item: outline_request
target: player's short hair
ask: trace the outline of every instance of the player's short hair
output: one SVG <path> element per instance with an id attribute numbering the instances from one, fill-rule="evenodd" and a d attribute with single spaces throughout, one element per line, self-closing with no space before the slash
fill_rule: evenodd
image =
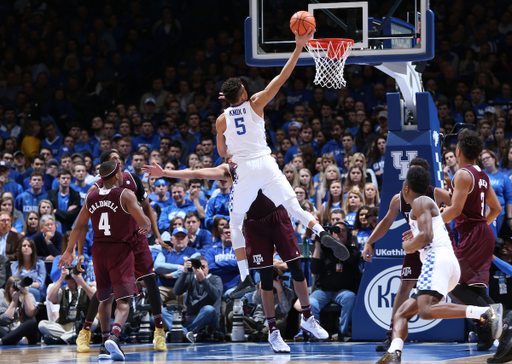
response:
<path id="1" fill-rule="evenodd" d="M 409 165 L 412 166 L 417 166 L 421 167 L 426 170 L 429 171 L 430 166 L 428 162 L 425 159 L 421 158 L 413 158 L 410 163 Z"/>
<path id="2" fill-rule="evenodd" d="M 115 153 L 119 155 L 121 154 L 116 150 L 114 149 L 109 149 L 111 150 L 104 151 L 100 156 L 100 163 L 103 163 L 109 161 L 111 154 Z"/>
<path id="3" fill-rule="evenodd" d="M 233 104 L 237 102 L 242 92 L 242 82 L 240 78 L 233 77 L 226 80 L 222 86 L 221 91 L 225 98 L 228 103 Z"/>
<path id="4" fill-rule="evenodd" d="M 464 157 L 472 161 L 477 159 L 482 151 L 484 146 L 483 140 L 479 136 L 476 132 L 468 129 L 465 129 L 460 132 L 458 136 L 458 147 L 461 151 Z"/>
<path id="5" fill-rule="evenodd" d="M 422 195 L 426 194 L 427 191 L 430 184 L 431 179 L 430 172 L 422 168 L 410 168 L 407 174 L 406 181 L 412 191 L 418 193 Z"/>
<path id="6" fill-rule="evenodd" d="M 112 177 L 113 177 L 112 171 L 113 172 L 116 169 L 117 165 L 118 164 L 114 161 L 108 161 L 101 163 L 99 171 L 100 176 L 107 176 L 111 174 L 112 174 L 111 178 Z"/>

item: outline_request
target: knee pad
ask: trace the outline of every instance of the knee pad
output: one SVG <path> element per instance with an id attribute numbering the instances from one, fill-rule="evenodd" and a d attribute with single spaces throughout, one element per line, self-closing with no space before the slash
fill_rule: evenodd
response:
<path id="1" fill-rule="evenodd" d="M 232 245 L 235 250 L 241 248 L 245 248 L 245 239 L 242 232 L 243 222 L 245 214 L 232 213 L 230 218 L 230 222 L 232 241 Z"/>
<path id="2" fill-rule="evenodd" d="M 273 268 L 271 265 L 270 267 L 266 267 L 259 270 L 260 275 L 261 289 L 267 291 L 272 291 L 273 289 Z"/>
<path id="3" fill-rule="evenodd" d="M 297 259 L 287 262 L 288 270 L 291 274 L 292 277 L 294 281 L 300 282 L 304 281 L 305 278 L 300 259 Z"/>
<path id="4" fill-rule="evenodd" d="M 306 227 L 310 224 L 308 223 L 314 220 L 314 217 L 308 212 L 301 208 L 301 207 L 298 202 L 298 201 L 295 197 L 290 199 L 283 202 L 283 205 L 286 209 L 291 215 L 299 220 Z"/>

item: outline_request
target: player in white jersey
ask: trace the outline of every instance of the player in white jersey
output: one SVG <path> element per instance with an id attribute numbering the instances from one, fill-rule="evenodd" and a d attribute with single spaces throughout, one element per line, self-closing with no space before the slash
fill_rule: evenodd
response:
<path id="1" fill-rule="evenodd" d="M 406 253 L 419 251 L 423 266 L 417 285 L 417 293 L 403 304 L 395 314 L 391 345 L 388 350 L 377 363 L 400 363 L 403 346 L 408 333 L 408 322 L 418 314 L 425 320 L 460 318 L 468 318 L 479 319 L 490 327 L 495 339 L 500 337 L 502 332 L 502 304 L 497 304 L 486 307 L 468 306 L 449 303 L 440 303 L 457 284 L 460 277 L 460 267 L 454 253 L 449 236 L 437 205 L 432 199 L 425 196 L 430 182 L 430 173 L 422 168 L 410 168 L 403 184 L 402 195 L 407 203 L 411 204 L 410 221 L 412 234 L 404 237 L 403 247 Z"/>
<path id="2" fill-rule="evenodd" d="M 346 247 L 324 231 L 318 221 L 314 219 L 312 215 L 301 208 L 297 200 L 296 195 L 291 186 L 279 169 L 275 159 L 271 157 L 271 151 L 266 142 L 265 133 L 264 108 L 274 97 L 293 71 L 303 47 L 311 37 L 314 31 L 310 30 L 304 35 L 300 37 L 296 31 L 296 47 L 292 55 L 278 76 L 273 79 L 264 90 L 255 94 L 249 100 L 247 92 L 239 78 L 231 78 L 225 81 L 221 88 L 222 96 L 230 105 L 216 121 L 217 135 L 217 147 L 220 157 L 232 157 L 232 161 L 238 164 L 237 171 L 237 178 L 234 182 L 231 199 L 230 222 L 233 245 L 241 275 L 242 284 L 246 279 L 248 272 L 245 251 L 245 242 L 242 232 L 242 228 L 244 217 L 252 203 L 256 199 L 259 188 L 277 206 L 282 204 L 292 216 L 300 220 L 303 225 L 309 227 L 313 232 L 321 237 L 321 243 L 333 249 L 335 256 L 342 260 L 349 258 L 349 253 Z"/>

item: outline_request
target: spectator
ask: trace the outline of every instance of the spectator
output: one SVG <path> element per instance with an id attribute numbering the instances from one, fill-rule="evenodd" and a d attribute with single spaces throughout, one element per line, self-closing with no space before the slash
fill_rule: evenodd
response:
<path id="1" fill-rule="evenodd" d="M 23 214 L 18 210 L 14 208 L 14 199 L 10 196 L 6 195 L 0 199 L 0 211 L 4 211 L 8 212 L 11 216 L 11 221 L 13 221 L 11 230 L 18 232 L 23 232 Z"/>
<path id="2" fill-rule="evenodd" d="M 54 217 L 50 215 L 45 215 L 41 217 L 39 224 L 41 231 L 37 233 L 32 237 L 36 245 L 37 253 L 38 257 L 43 260 L 54 260 L 55 257 L 61 254 L 62 250 L 62 234 L 56 231 L 56 225 Z"/>
<path id="3" fill-rule="evenodd" d="M 33 172 L 30 177 L 30 183 L 31 188 L 27 190 L 17 197 L 16 202 L 16 209 L 22 211 L 25 219 L 29 211 L 37 211 L 37 207 L 40 201 L 47 198 L 47 192 L 43 191 L 44 182 L 43 179 L 43 174 L 40 172 Z"/>
<path id="4" fill-rule="evenodd" d="M 79 193 L 70 187 L 72 176 L 70 170 L 61 170 L 58 179 L 59 184 L 58 188 L 48 192 L 48 200 L 51 200 L 52 205 L 56 207 L 54 211 L 56 220 L 60 222 L 64 233 L 69 230 L 77 217 L 81 207 L 81 198 Z"/>
<path id="5" fill-rule="evenodd" d="M 55 217 L 53 205 L 51 201 L 47 199 L 45 199 L 40 201 L 37 212 L 39 216 L 50 215 L 55 219 L 56 227 L 56 231 L 60 232 L 62 235 L 62 227 L 59 221 L 56 220 Z"/>
<path id="6" fill-rule="evenodd" d="M 161 178 L 161 179 L 156 180 L 154 185 L 155 189 L 155 198 L 149 197 L 152 198 L 155 202 L 155 203 L 159 205 L 162 210 L 167 207 L 173 204 L 173 200 L 169 198 L 169 194 L 168 191 L 169 187 L 169 183 L 164 179 Z"/>
<path id="7" fill-rule="evenodd" d="M 341 208 L 343 204 L 343 190 L 341 182 L 336 180 L 331 183 L 329 189 L 329 196 L 327 202 L 324 202 L 319 210 L 320 218 L 321 216 L 320 222 L 324 224 L 328 222 L 332 210 Z"/>
<path id="8" fill-rule="evenodd" d="M 32 237 L 40 231 L 39 226 L 40 220 L 39 215 L 36 211 L 32 211 L 27 214 L 24 224 L 23 235 L 27 238 L 34 238 Z"/>
<path id="9" fill-rule="evenodd" d="M 372 183 L 367 183 L 365 184 L 364 193 L 364 198 L 365 202 L 369 207 L 373 207 L 381 205 L 380 204 L 380 198 L 378 189 L 376 185 Z"/>
<path id="10" fill-rule="evenodd" d="M 169 92 L 163 89 L 164 85 L 162 78 L 157 76 L 152 79 L 152 90 L 142 95 L 139 110 L 142 114 L 144 111 L 143 103 L 149 98 L 153 98 L 155 101 L 155 108 L 158 113 L 162 112 L 162 109 L 166 98 Z"/>
<path id="11" fill-rule="evenodd" d="M 206 258 L 202 256 L 198 256 L 197 258 L 201 264 L 200 268 L 193 267 L 191 261 L 187 260 L 184 265 L 183 273 L 178 279 L 175 286 L 175 293 L 179 295 L 187 293 L 185 301 L 188 319 L 185 323 L 184 328 L 188 331 L 186 335 L 187 339 L 192 343 L 196 341 L 197 334 L 202 328 L 211 327 L 216 331 L 219 327 L 220 310 L 222 291 L 222 282 L 220 277 L 213 274 L 209 274 L 209 265 Z"/>
<path id="12" fill-rule="evenodd" d="M 37 311 L 36 306 L 37 302 L 32 294 L 30 293 L 28 288 L 22 287 L 17 290 L 14 289 L 14 282 L 19 281 L 18 277 L 11 276 L 6 282 L 5 289 L 0 289 L 0 345 L 17 345 L 25 336 L 29 341 L 22 344 L 35 344 L 38 338 L 37 325 L 35 318 Z M 16 327 L 17 322 L 21 323 Z"/>
<path id="13" fill-rule="evenodd" d="M 320 312 L 328 303 L 333 302 L 338 304 L 342 307 L 340 315 L 338 340 L 343 342 L 347 336 L 352 317 L 352 313 L 355 303 L 358 287 L 360 275 L 358 266 L 361 253 L 355 245 L 351 244 L 348 238 L 348 227 L 344 222 L 339 222 L 334 225 L 339 227 L 340 233 L 333 233 L 334 237 L 347 246 L 351 256 L 343 262 L 336 258 L 331 249 L 323 246 L 317 239 L 311 263 L 311 272 L 317 275 L 313 292 L 310 296 L 311 307 L 314 317 L 320 321 Z"/>
<path id="14" fill-rule="evenodd" d="M 225 225 L 227 225 L 229 221 L 228 220 L 227 218 L 219 216 L 216 216 L 214 220 L 212 230 L 211 228 L 212 234 L 212 238 L 213 244 L 221 243 L 222 241 L 221 237 L 222 231 Z"/>
<path id="15" fill-rule="evenodd" d="M 75 324 L 75 320 L 80 320 L 82 316 L 85 317 L 92 297 L 97 290 L 87 284 L 81 274 L 76 275 L 66 268 L 62 270 L 59 278 L 48 292 L 47 300 L 54 304 L 60 305 L 59 310 L 59 316 L 56 322 L 45 320 L 40 321 L 38 325 L 39 330 L 46 341 L 50 339 L 55 342 L 64 344 L 76 339 L 77 335 Z M 65 280 L 66 286 L 61 285 Z"/>
<path id="16" fill-rule="evenodd" d="M 23 239 L 23 234 L 12 231 L 12 217 L 10 212 L 4 211 L 0 211 L 0 255 L 6 256 L 11 262 L 17 259 L 19 252 L 21 248 L 21 243 Z"/>
<path id="17" fill-rule="evenodd" d="M 82 205 L 88 191 L 92 184 L 87 184 L 85 180 L 88 174 L 87 172 L 85 163 L 81 162 L 78 162 L 73 164 L 72 171 L 75 182 L 70 184 L 70 191 L 73 190 L 79 193 L 80 197 L 80 206 Z"/>
<path id="18" fill-rule="evenodd" d="M 370 159 L 371 147 L 374 141 L 381 137 L 386 138 L 388 131 L 388 116 L 387 111 L 380 111 L 377 116 L 378 124 L 376 128 L 377 131 L 370 134 L 366 141 L 366 149 L 363 149 L 363 153 L 367 154 L 369 160 Z M 371 163 L 369 167 L 372 167 Z"/>
<path id="19" fill-rule="evenodd" d="M 154 263 L 155 271 L 160 277 L 160 292 L 162 303 L 165 307 L 168 304 L 177 302 L 183 304 L 184 300 L 184 295 L 174 293 L 174 288 L 177 278 L 183 275 L 184 265 L 187 260 L 198 255 L 197 250 L 188 246 L 188 242 L 187 231 L 182 227 L 179 226 L 172 229 L 172 236 L 167 233 L 162 234 L 162 239 L 166 242 L 170 242 L 173 246 L 165 246 L 157 256 Z M 172 327 L 172 316 L 170 321 Z"/>
<path id="20" fill-rule="evenodd" d="M 348 168 L 346 176 L 345 184 L 343 189 L 346 197 L 347 192 L 353 189 L 355 189 L 364 194 L 365 181 L 363 177 L 363 169 L 359 164 L 355 165 L 355 164 Z"/>
<path id="21" fill-rule="evenodd" d="M 333 155 L 336 161 L 337 165 L 341 166 L 343 163 L 344 150 L 342 144 L 342 140 L 344 132 L 344 125 L 339 121 L 334 121 L 330 124 L 329 129 L 332 135 L 332 139 L 326 143 L 322 149 L 322 154 L 329 153 Z"/>
<path id="22" fill-rule="evenodd" d="M 484 118 L 485 110 L 489 105 L 488 104 L 484 102 L 484 97 L 482 89 L 480 87 L 476 86 L 471 89 L 471 95 L 472 107 L 475 112 L 477 116 L 477 119 L 480 120 Z"/>
<path id="23" fill-rule="evenodd" d="M 41 141 L 38 137 L 41 129 L 40 122 L 37 120 L 29 120 L 25 127 L 25 136 L 21 144 L 21 150 L 25 155 L 27 159 L 31 159 L 34 155 L 38 154 L 40 149 Z"/>
<path id="24" fill-rule="evenodd" d="M 343 209 L 346 216 L 346 222 L 351 229 L 353 227 L 356 219 L 356 215 L 359 208 L 364 204 L 364 200 L 362 195 L 360 191 L 355 189 L 351 189 L 347 194 L 347 198 L 345 199 Z"/>
<path id="25" fill-rule="evenodd" d="M 289 163 L 284 167 L 283 172 L 286 178 L 292 187 L 293 188 L 297 187 L 300 183 L 299 174 L 297 170 L 297 169 L 293 163 Z"/>
<path id="26" fill-rule="evenodd" d="M 493 300 L 494 302 L 503 304 L 504 311 L 512 309 L 512 286 L 509 286 L 510 280 L 510 276 L 512 269 L 512 239 L 508 236 L 503 236 L 504 243 L 502 246 L 495 249 L 496 256 L 493 256 L 493 263 L 490 269 L 489 295 Z M 505 285 L 505 290 L 503 289 Z"/>
<path id="27" fill-rule="evenodd" d="M 23 193 L 22 187 L 16 182 L 9 178 L 10 171 L 9 164 L 4 161 L 0 161 L 0 183 L 3 184 L 2 192 L 7 191 L 11 193 L 14 200 L 18 196 Z"/>
<path id="28" fill-rule="evenodd" d="M 359 152 L 358 153 L 354 153 L 354 154 L 349 164 L 349 168 L 353 166 L 354 165 L 359 165 L 365 173 L 365 180 L 366 182 L 370 182 L 376 185 L 378 184 L 377 179 L 373 170 L 369 168 L 367 168 L 367 160 L 364 154 Z"/>
<path id="29" fill-rule="evenodd" d="M 380 189 L 382 186 L 382 182 L 383 178 L 385 157 L 385 151 L 387 138 L 383 136 L 379 136 L 376 140 L 374 145 L 371 151 L 368 155 L 370 160 L 369 165 L 373 170 L 377 178 Z"/>
<path id="30" fill-rule="evenodd" d="M 221 243 L 214 243 L 211 249 L 208 250 L 206 257 L 208 264 L 211 269 L 212 273 L 217 275 L 221 278 L 223 286 L 223 291 L 227 296 L 235 288 L 239 280 L 239 271 L 237 262 L 232 245 L 230 225 L 226 224 L 222 230 L 221 236 Z"/>
<path id="31" fill-rule="evenodd" d="M 213 225 L 215 218 L 222 217 L 229 221 L 229 214 L 230 192 L 231 188 L 228 182 L 223 180 L 217 180 L 217 187 L 219 188 L 219 192 L 216 196 L 211 197 L 208 203 L 205 214 L 205 224 L 207 229 L 211 229 Z"/>
<path id="32" fill-rule="evenodd" d="M 194 249 L 198 250 L 201 255 L 206 255 L 207 251 L 211 248 L 212 244 L 212 236 L 211 232 L 205 229 L 200 229 L 201 222 L 199 217 L 197 213 L 193 212 L 189 212 L 185 217 L 185 225 L 187 232 L 189 242 L 189 246 L 193 247 Z"/>
<path id="33" fill-rule="evenodd" d="M 327 202 L 329 195 L 329 191 L 331 183 L 335 181 L 341 181 L 341 176 L 339 170 L 337 166 L 333 164 L 331 165 L 327 164 L 324 175 L 323 179 L 317 190 L 317 193 L 315 197 L 316 201 L 316 207 L 318 211 L 323 203 Z"/>
<path id="34" fill-rule="evenodd" d="M 174 204 L 162 209 L 162 212 L 158 221 L 158 227 L 160 231 L 168 230 L 170 226 L 170 221 L 176 216 L 185 217 L 187 213 L 192 211 L 197 213 L 197 211 L 193 203 L 185 199 L 185 193 L 186 187 L 180 183 L 176 183 L 171 186 L 171 194 L 174 201 Z"/>
<path id="35" fill-rule="evenodd" d="M 11 273 L 22 280 L 26 277 L 30 277 L 34 282 L 28 287 L 30 292 L 38 302 L 42 302 L 46 294 L 46 286 L 45 282 L 47 273 L 44 262 L 38 259 L 36 248 L 34 241 L 30 239 L 23 239 L 17 255 L 16 261 L 11 264 Z"/>
<path id="36" fill-rule="evenodd" d="M 23 190 L 26 191 L 31 188 L 30 180 L 31 182 L 31 174 L 37 172 L 43 174 L 43 184 L 41 187 L 43 192 L 45 192 L 51 188 L 54 178 L 52 176 L 45 172 L 45 167 L 47 164 L 42 156 L 38 154 L 33 156 L 31 162 L 30 168 L 20 177 L 23 185 Z M 20 182 L 20 180 L 17 181 Z"/>

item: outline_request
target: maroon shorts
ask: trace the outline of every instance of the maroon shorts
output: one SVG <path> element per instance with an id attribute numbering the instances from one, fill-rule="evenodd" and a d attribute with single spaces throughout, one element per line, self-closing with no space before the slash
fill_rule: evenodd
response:
<path id="1" fill-rule="evenodd" d="M 461 232 L 459 228 L 460 235 L 458 247 L 454 250 L 460 266 L 461 274 L 459 283 L 465 283 L 469 285 L 480 284 L 489 285 L 489 270 L 492 263 L 492 257 L 495 245 L 495 239 L 491 228 L 484 222 L 473 225 L 468 231 Z"/>
<path id="2" fill-rule="evenodd" d="M 298 242 L 287 212 L 285 208 L 281 206 L 271 214 L 261 219 L 248 219 L 244 221 L 244 227 L 246 242 L 246 250 L 249 268 L 256 269 L 273 266 L 274 244 L 282 260 L 285 262 L 296 259 L 300 257 Z"/>
<path id="3" fill-rule="evenodd" d="M 401 274 L 401 280 L 417 280 L 421 273 L 422 267 L 422 263 L 420 259 L 420 255 L 419 252 L 414 252 L 416 253 L 406 254 L 404 258 Z"/>
<path id="4" fill-rule="evenodd" d="M 95 242 L 92 246 L 92 256 L 97 288 L 97 297 L 99 301 L 106 301 L 113 293 L 116 300 L 123 298 L 132 296 L 137 293 L 134 276 L 134 257 L 129 245 L 125 243 L 101 243 Z"/>
<path id="5" fill-rule="evenodd" d="M 132 250 L 135 262 L 135 277 L 137 281 L 148 275 L 155 274 L 153 258 L 151 252 L 149 248 L 147 237 L 143 235 L 138 234 L 138 238 L 132 245 Z"/>

